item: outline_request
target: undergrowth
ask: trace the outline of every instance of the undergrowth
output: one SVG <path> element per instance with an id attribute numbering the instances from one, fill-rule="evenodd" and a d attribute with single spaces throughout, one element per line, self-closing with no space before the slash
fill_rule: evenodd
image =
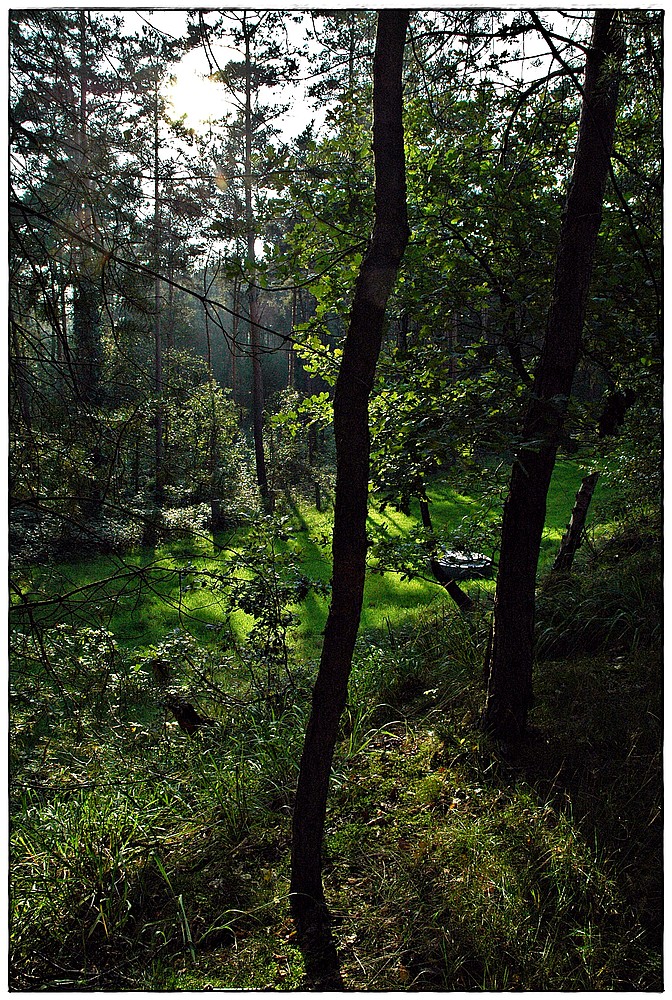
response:
<path id="1" fill-rule="evenodd" d="M 467 617 L 443 602 L 361 634 L 332 777 L 324 856 L 325 883 L 345 985 L 351 990 L 661 990 L 661 771 L 659 567 L 656 547 L 615 539 L 583 553 L 577 573 L 543 583 L 539 604 L 540 657 L 535 678 L 536 703 L 527 740 L 506 754 L 479 732 L 483 664 L 490 626 L 489 596 L 484 589 Z M 314 666 L 253 663 L 223 641 L 208 646 L 179 634 L 138 654 L 103 629 L 70 625 L 35 636 L 16 636 L 12 680 L 11 782 L 12 988 L 19 990 L 297 989 L 310 987 L 288 910 L 290 820 Z M 193 737 L 183 732 L 164 706 L 167 690 L 191 700 L 209 721 Z"/>

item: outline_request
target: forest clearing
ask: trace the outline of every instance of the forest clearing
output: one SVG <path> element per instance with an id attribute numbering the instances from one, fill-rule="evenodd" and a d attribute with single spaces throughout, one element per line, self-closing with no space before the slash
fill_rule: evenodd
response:
<path id="1" fill-rule="evenodd" d="M 662 140 L 662 10 L 60 10 L 10 11 L 10 233 L 9 630 L 10 989 L 21 991 L 662 991 Z"/>

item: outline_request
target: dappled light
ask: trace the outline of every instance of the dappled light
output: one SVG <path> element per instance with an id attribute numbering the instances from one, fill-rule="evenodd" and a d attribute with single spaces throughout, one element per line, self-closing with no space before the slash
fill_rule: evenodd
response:
<path id="1" fill-rule="evenodd" d="M 8 476 L 9 617 L 8 628 L 9 990 L 23 992 L 659 992 L 663 989 L 662 656 L 662 11 L 650 9 L 75 9 L 42 7 L 9 11 Z"/>

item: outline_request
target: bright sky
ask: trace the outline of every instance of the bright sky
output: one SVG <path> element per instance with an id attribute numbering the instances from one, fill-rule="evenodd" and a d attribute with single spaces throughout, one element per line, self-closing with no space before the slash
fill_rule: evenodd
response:
<path id="1" fill-rule="evenodd" d="M 204 131 L 208 122 L 221 120 L 232 110 L 225 86 L 208 79 L 209 66 L 202 47 L 197 47 L 187 54 L 173 70 L 175 82 L 165 90 L 177 118 L 186 115 L 185 124 L 196 131 Z M 280 131 L 280 137 L 286 141 L 302 132 L 311 120 L 321 120 L 321 116 L 307 101 L 301 85 L 285 88 L 280 97 L 281 102 L 290 104 L 289 110 L 278 117 L 275 123 Z M 182 9 L 125 10 L 125 20 L 130 31 L 140 30 L 143 24 L 150 25 L 170 36 L 181 39 L 186 33 L 187 11 Z M 552 59 L 543 40 L 535 38 L 531 50 L 525 53 L 528 57 L 537 53 L 542 56 L 542 68 L 534 68 L 530 60 L 516 65 L 523 79 L 539 76 L 551 65 Z M 213 45 L 213 54 L 221 66 L 225 65 L 234 55 L 234 50 L 222 45 Z M 558 11 L 545 11 L 545 20 L 562 22 L 557 25 L 565 31 L 572 29 Z"/>
<path id="2" fill-rule="evenodd" d="M 165 92 L 177 118 L 186 115 L 186 125 L 196 131 L 209 120 L 218 120 L 225 116 L 229 107 L 225 88 L 220 84 L 209 79 L 203 70 L 204 57 L 201 49 L 195 49 L 183 58 L 174 71 L 174 82 L 166 88 Z"/>
<path id="3" fill-rule="evenodd" d="M 186 126 L 198 130 L 206 121 L 220 119 L 226 112 L 226 94 L 224 86 L 207 78 L 208 66 L 202 48 L 196 48 L 189 53 L 173 68 L 174 82 L 165 88 L 165 94 L 172 106 L 176 117 L 186 116 Z M 143 25 L 150 25 L 162 32 L 175 38 L 181 38 L 186 34 L 187 14 L 184 10 L 136 10 L 125 12 L 125 21 L 130 31 L 140 30 Z M 221 54 L 224 61 L 229 57 L 223 48 Z"/>
<path id="4" fill-rule="evenodd" d="M 220 120 L 232 110 L 229 104 L 227 90 L 223 85 L 209 79 L 209 66 L 202 47 L 197 47 L 183 57 L 173 69 L 174 83 L 166 87 L 165 93 L 173 107 L 176 117 L 186 116 L 185 124 L 196 131 L 202 130 L 208 122 Z M 148 24 L 177 39 L 186 34 L 187 14 L 185 10 L 161 10 L 126 11 L 125 19 L 130 31 L 140 30 L 142 24 Z M 290 109 L 276 121 L 282 138 L 286 140 L 300 133 L 316 114 L 296 92 L 292 94 L 283 93 L 281 100 L 285 103 L 291 103 Z M 235 55 L 235 50 L 222 45 L 213 45 L 212 52 L 221 67 Z"/>

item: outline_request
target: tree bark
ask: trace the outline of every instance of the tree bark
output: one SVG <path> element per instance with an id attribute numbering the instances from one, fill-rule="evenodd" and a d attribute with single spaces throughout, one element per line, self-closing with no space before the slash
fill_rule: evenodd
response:
<path id="1" fill-rule="evenodd" d="M 291 893 L 294 913 L 298 920 L 324 903 L 321 856 L 329 777 L 340 717 L 345 705 L 349 675 L 362 606 L 367 545 L 366 530 L 370 443 L 368 404 L 382 339 L 385 310 L 409 236 L 407 215 L 402 113 L 402 67 L 408 11 L 393 9 L 379 11 L 374 63 L 373 120 L 373 146 L 375 166 L 375 214 L 372 238 L 357 279 L 350 321 L 334 397 L 334 427 L 337 461 L 333 548 L 332 597 L 302 756 L 293 821 Z"/>
<path id="2" fill-rule="evenodd" d="M 238 380 L 237 375 L 237 361 L 239 346 L 238 340 L 239 332 L 240 310 L 240 281 L 236 276 L 233 281 L 232 298 L 232 307 L 233 311 L 232 322 L 231 347 L 231 382 L 232 396 L 235 404 L 237 401 Z"/>
<path id="3" fill-rule="evenodd" d="M 15 396 L 22 424 L 28 432 L 32 432 L 31 401 L 31 384 L 29 367 L 26 360 L 25 352 L 21 339 L 19 324 L 10 315 L 10 334 L 11 342 L 10 365 L 10 388 L 10 400 Z"/>
<path id="4" fill-rule="evenodd" d="M 72 328 L 75 353 L 75 366 L 77 378 L 77 389 L 80 400 L 86 405 L 97 406 L 101 400 L 102 362 L 102 349 L 100 339 L 100 289 L 95 280 L 86 273 L 83 265 L 76 282 L 73 300 L 73 313 Z"/>
<path id="5" fill-rule="evenodd" d="M 523 733 L 532 697 L 533 642 L 536 574 L 548 490 L 580 350 L 583 325 L 613 141 L 618 93 L 617 67 L 622 53 L 616 10 L 599 9 L 595 13 L 592 37 L 586 60 L 581 119 L 570 188 L 567 199 L 556 260 L 554 287 L 545 338 L 522 431 L 522 441 L 513 467 L 508 498 L 505 503 L 495 604 L 493 643 L 488 668 L 488 691 L 483 725 L 499 738 L 514 739 Z"/>
<path id="6" fill-rule="evenodd" d="M 574 557 L 581 543 L 581 539 L 589 507 L 600 472 L 593 472 L 584 478 L 578 491 L 566 533 L 562 539 L 560 547 L 552 567 L 552 572 L 567 571 L 571 570 Z"/>
<path id="7" fill-rule="evenodd" d="M 77 379 L 77 391 L 82 402 L 95 406 L 99 403 L 102 374 L 102 351 L 100 333 L 100 318 L 101 296 L 99 282 L 91 275 L 91 263 L 89 251 L 81 247 L 79 254 L 78 270 L 73 301 L 73 336 L 75 351 Z M 79 52 L 78 163 L 82 188 L 79 198 L 78 212 L 80 225 L 84 236 L 90 238 L 92 231 L 93 215 L 91 203 L 88 125 L 88 77 L 86 10 L 81 10 L 78 17 L 79 31 Z"/>
<path id="8" fill-rule="evenodd" d="M 291 337 L 288 341 L 287 354 L 288 366 L 287 387 L 293 389 L 295 386 L 295 358 L 294 343 Z M 294 287 L 292 293 L 291 330 L 292 338 L 295 334 L 295 330 L 297 321 L 297 288 Z"/>
<path id="9" fill-rule="evenodd" d="M 245 213 L 247 249 L 249 329 L 252 372 L 252 403 L 253 433 L 257 482 L 264 507 L 269 505 L 269 491 L 264 451 L 263 431 L 264 388 L 260 354 L 258 289 L 256 275 L 256 236 L 253 206 L 252 144 L 253 140 L 251 36 L 245 14 L 243 28 L 245 47 Z"/>

